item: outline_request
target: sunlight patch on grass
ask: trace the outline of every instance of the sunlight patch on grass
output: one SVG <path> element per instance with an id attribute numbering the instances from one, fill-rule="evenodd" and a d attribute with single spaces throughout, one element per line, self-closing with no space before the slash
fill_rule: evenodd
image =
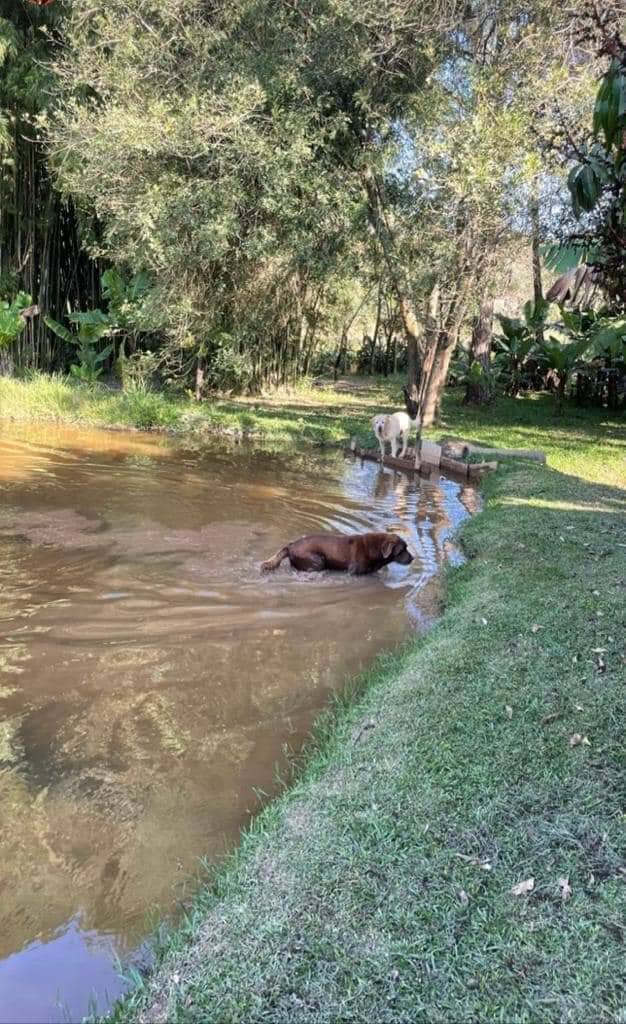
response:
<path id="1" fill-rule="evenodd" d="M 586 504 L 580 502 L 552 500 L 544 499 L 538 497 L 525 499 L 520 497 L 511 497 L 500 500 L 502 507 L 517 507 L 528 506 L 540 509 L 544 509 L 574 512 L 587 512 L 596 513 L 600 512 L 609 513 L 614 513 L 616 508 L 611 505 L 598 502 Z M 624 504 L 620 501 L 620 507 Z"/>

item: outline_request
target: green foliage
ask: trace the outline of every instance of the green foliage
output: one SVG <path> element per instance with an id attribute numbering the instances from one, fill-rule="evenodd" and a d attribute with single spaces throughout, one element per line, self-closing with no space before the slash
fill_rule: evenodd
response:
<path id="1" fill-rule="evenodd" d="M 613 59 L 607 72 L 601 80 L 597 95 L 593 118 L 593 132 L 596 137 L 602 133 L 607 151 L 623 147 L 622 134 L 626 125 L 626 78 L 623 60 Z"/>
<path id="2" fill-rule="evenodd" d="M 591 336 L 591 340 L 596 356 L 610 356 L 622 360 L 626 358 L 626 316 L 619 316 L 598 315 Z"/>
<path id="3" fill-rule="evenodd" d="M 128 278 L 123 276 L 117 268 L 109 268 L 102 274 L 101 281 L 102 294 L 108 305 L 108 315 L 110 320 L 118 329 L 130 332 L 145 327 L 144 316 L 144 306 L 152 287 L 151 279 L 147 273 L 141 270 Z"/>
<path id="4" fill-rule="evenodd" d="M 603 193 L 604 188 L 611 180 L 610 168 L 606 150 L 600 144 L 591 147 L 585 163 L 572 168 L 568 177 L 568 185 L 570 192 L 575 215 L 578 219 L 583 212 L 588 212 L 594 209 Z"/>
<path id="5" fill-rule="evenodd" d="M 491 370 L 486 371 L 482 363 L 475 359 L 471 359 L 469 351 L 459 346 L 456 351 L 450 365 L 450 369 L 448 375 L 448 382 L 457 385 L 476 385 L 488 374 L 490 381 L 492 376 Z"/>
<path id="6" fill-rule="evenodd" d="M 540 246 L 540 251 L 546 268 L 558 274 L 564 274 L 574 270 L 584 261 L 593 257 L 587 246 L 572 241 L 567 244 L 559 243 L 551 243 Z"/>
<path id="7" fill-rule="evenodd" d="M 241 353 L 234 348 L 232 337 L 224 332 L 214 339 L 207 356 L 207 363 L 206 382 L 209 389 L 215 391 L 240 393 L 248 388 L 252 381 L 253 369 L 249 358 L 245 352 Z"/>
<path id="8" fill-rule="evenodd" d="M 495 371 L 500 382 L 504 387 L 505 394 L 514 396 L 531 383 L 531 376 L 528 371 L 527 362 L 529 356 L 536 346 L 538 328 L 542 328 L 545 323 L 549 307 L 548 303 L 542 302 L 536 304 L 530 301 L 523 306 L 523 318 L 512 318 L 499 314 L 497 318 L 502 332 L 494 334 L 495 350 Z"/>
<path id="9" fill-rule="evenodd" d="M 13 300 L 0 300 L 0 351 L 12 343 L 23 331 L 25 327 L 25 320 L 21 312 L 32 304 L 32 297 L 21 291 Z"/>
<path id="10" fill-rule="evenodd" d="M 616 54 L 600 80 L 593 116 L 593 138 L 579 151 L 580 161 L 571 169 L 568 180 L 574 213 L 578 219 L 588 214 L 588 225 L 575 241 L 578 250 L 588 249 L 587 259 L 593 262 L 614 312 L 623 312 L 626 308 L 626 226 L 624 222 L 624 211 L 626 207 L 626 52 L 618 30 L 612 36 L 608 14 L 602 28 L 602 52 Z"/>
<path id="11" fill-rule="evenodd" d="M 358 275 L 368 240 L 362 173 L 364 161 L 381 167 L 391 146 L 398 119 L 408 114 L 449 42 L 439 29 L 440 5 L 432 0 L 417 9 L 390 0 L 336 1 L 316 7 L 295 4 L 277 5 L 271 0 L 230 0 L 214 9 L 194 0 L 176 0 L 171 4 L 142 0 L 140 31 L 136 2 L 116 0 L 106 6 L 87 0 L 68 12 L 67 45 L 57 65 L 59 103 L 49 126 L 52 161 L 60 187 L 88 213 L 97 209 L 101 227 L 94 250 L 136 274 L 146 271 L 155 286 L 148 300 L 153 324 L 164 329 L 169 354 L 185 349 L 178 373 L 189 382 L 209 332 L 225 331 L 232 339 L 227 358 L 223 348 L 206 348 L 207 378 L 281 382 L 294 379 L 311 360 L 318 324 L 332 320 L 339 279 Z"/>
<path id="12" fill-rule="evenodd" d="M 99 310 L 69 314 L 68 320 L 77 328 L 74 333 L 50 317 L 45 317 L 45 323 L 54 333 L 67 343 L 75 347 L 79 363 L 70 365 L 70 372 L 77 381 L 91 385 L 95 383 L 104 371 L 102 365 L 114 349 L 111 344 L 100 350 L 97 349 L 98 342 L 105 336 L 110 334 L 113 326 L 110 318 Z"/>

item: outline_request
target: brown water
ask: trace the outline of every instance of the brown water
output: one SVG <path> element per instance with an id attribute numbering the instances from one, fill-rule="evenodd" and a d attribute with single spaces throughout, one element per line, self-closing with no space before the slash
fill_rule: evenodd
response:
<path id="1" fill-rule="evenodd" d="M 437 611 L 438 565 L 457 556 L 452 531 L 477 506 L 475 491 L 439 478 L 414 484 L 406 476 L 333 454 L 275 457 L 222 445 L 196 453 L 151 436 L 43 427 L 0 427 L 0 1023 L 79 1020 L 95 994 L 101 1010 L 121 989 L 114 958 L 127 958 L 150 930 L 156 910 L 169 915 L 189 889 L 200 857 L 219 858 L 258 805 L 257 791 L 273 792 L 276 765 L 287 746 L 298 748 L 330 692 L 388 648 L 427 624 Z M 393 566 L 372 577 L 297 574 L 286 565 L 271 576 L 260 576 L 258 563 L 292 537 L 319 530 L 355 531 L 387 528 L 401 531 L 418 557 L 410 568 Z"/>

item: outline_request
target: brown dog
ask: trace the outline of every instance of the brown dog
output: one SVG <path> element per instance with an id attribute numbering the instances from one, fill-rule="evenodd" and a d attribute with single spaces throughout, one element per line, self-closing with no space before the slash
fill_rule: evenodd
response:
<path id="1" fill-rule="evenodd" d="M 413 561 L 413 557 L 408 550 L 406 542 L 394 533 L 365 533 L 357 535 L 326 534 L 303 537 L 283 547 L 270 559 L 261 564 L 262 571 L 274 571 L 287 556 L 295 569 L 303 571 L 321 571 L 325 569 L 344 571 L 357 575 L 371 573 L 392 562 L 408 565 Z"/>

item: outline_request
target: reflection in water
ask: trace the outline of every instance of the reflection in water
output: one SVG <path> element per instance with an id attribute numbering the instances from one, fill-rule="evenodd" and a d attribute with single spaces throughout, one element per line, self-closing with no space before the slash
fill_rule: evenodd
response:
<path id="1" fill-rule="evenodd" d="M 458 522 L 475 509 L 476 493 L 449 480 L 412 481 L 404 475 L 334 455 L 278 458 L 247 451 L 189 452 L 153 437 L 46 427 L 0 430 L 0 1022 L 77 1019 L 88 1010 L 89 993 L 97 993 L 101 1008 L 121 990 L 113 955 L 128 956 L 149 930 L 148 913 L 158 907 L 167 914 L 188 891 L 199 856 L 222 856 L 256 806 L 255 790 L 272 792 L 275 766 L 286 744 L 297 749 L 331 690 L 434 615 L 437 604 L 436 568 L 444 558 L 459 557 L 451 536 Z M 339 574 L 297 574 L 286 565 L 271 576 L 260 576 L 258 564 L 286 541 L 317 530 L 356 531 L 387 528 L 402 533 L 417 557 L 410 568 L 394 565 L 373 577 L 352 578 Z"/>

